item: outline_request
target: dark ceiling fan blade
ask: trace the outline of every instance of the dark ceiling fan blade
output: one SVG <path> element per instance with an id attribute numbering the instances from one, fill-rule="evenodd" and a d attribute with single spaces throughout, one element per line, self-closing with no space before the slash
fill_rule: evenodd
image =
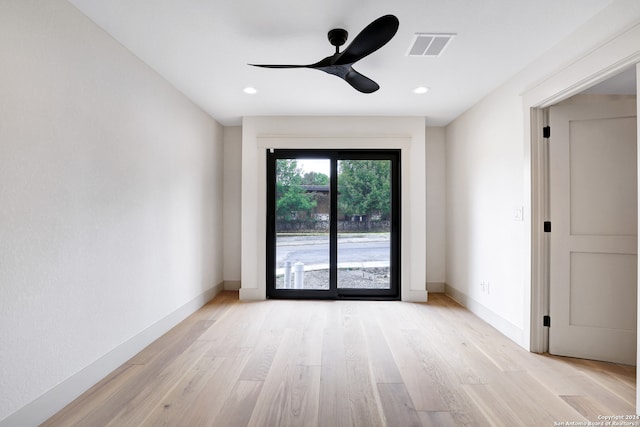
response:
<path id="1" fill-rule="evenodd" d="M 354 70 L 351 68 L 344 77 L 344 80 L 357 90 L 363 93 L 371 93 L 377 91 L 380 87 L 376 82 Z"/>
<path id="2" fill-rule="evenodd" d="M 334 56 L 329 56 L 313 64 L 305 64 L 293 65 L 281 64 L 283 65 L 277 64 L 247 64 L 256 67 L 269 68 L 281 69 L 292 68 L 311 68 L 316 69 L 333 65 L 333 61 L 336 55 L 332 55 Z"/>
<path id="3" fill-rule="evenodd" d="M 308 65 L 282 65 L 262 64 L 247 64 L 249 65 L 257 67 L 266 68 L 286 69 L 295 68 L 310 68 L 310 66 Z"/>
<path id="4" fill-rule="evenodd" d="M 332 45 L 336 46 L 336 53 L 313 64 L 305 65 L 263 64 L 248 64 L 257 67 L 279 69 L 303 68 L 316 69 L 339 77 L 345 80 L 354 88 L 363 93 L 371 93 L 376 91 L 380 88 L 378 84 L 369 78 L 352 69 L 352 64 L 379 49 L 390 41 L 397 32 L 399 25 L 398 19 L 392 15 L 385 15 L 373 21 L 360 32 L 343 52 L 338 52 L 339 48 L 346 41 L 347 31 L 340 29 L 334 29 L 329 32 L 329 38 Z"/>
<path id="5" fill-rule="evenodd" d="M 399 22 L 397 18 L 393 15 L 385 15 L 375 20 L 366 27 L 358 34 L 347 48 L 340 54 L 335 64 L 340 65 L 352 64 L 379 49 L 391 40 L 398 30 Z"/>

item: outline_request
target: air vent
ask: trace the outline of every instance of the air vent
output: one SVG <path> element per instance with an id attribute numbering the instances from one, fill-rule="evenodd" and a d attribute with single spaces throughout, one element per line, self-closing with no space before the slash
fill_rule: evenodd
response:
<path id="1" fill-rule="evenodd" d="M 455 37 L 455 34 L 420 33 L 416 33 L 408 53 L 409 56 L 436 57 L 440 55 L 453 37 Z"/>

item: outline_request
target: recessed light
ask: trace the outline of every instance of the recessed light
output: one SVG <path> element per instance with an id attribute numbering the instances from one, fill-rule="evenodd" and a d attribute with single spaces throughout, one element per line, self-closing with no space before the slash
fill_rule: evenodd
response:
<path id="1" fill-rule="evenodd" d="M 414 89 L 413 92 L 416 94 L 424 94 L 428 92 L 429 90 L 429 88 L 421 86 Z"/>
<path id="2" fill-rule="evenodd" d="M 252 95 L 257 93 L 257 89 L 256 89 L 253 87 L 247 87 L 243 89 L 244 93 Z"/>

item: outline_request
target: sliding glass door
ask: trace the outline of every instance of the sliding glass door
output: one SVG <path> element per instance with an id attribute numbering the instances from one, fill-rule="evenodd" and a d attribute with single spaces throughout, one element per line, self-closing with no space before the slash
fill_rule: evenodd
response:
<path id="1" fill-rule="evenodd" d="M 267 294 L 271 298 L 399 298 L 399 151 L 323 150 L 269 150 L 267 170 Z"/>

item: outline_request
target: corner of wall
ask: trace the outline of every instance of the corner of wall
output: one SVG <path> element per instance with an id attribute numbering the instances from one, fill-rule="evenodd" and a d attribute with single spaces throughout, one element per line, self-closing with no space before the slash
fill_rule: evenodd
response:
<path id="1" fill-rule="evenodd" d="M 430 293 L 445 293 L 446 284 L 443 282 L 428 282 L 427 285 L 427 291 Z"/>
<path id="2" fill-rule="evenodd" d="M 237 280 L 225 280 L 224 283 L 224 290 L 227 291 L 237 291 L 241 289 L 241 281 Z"/>

